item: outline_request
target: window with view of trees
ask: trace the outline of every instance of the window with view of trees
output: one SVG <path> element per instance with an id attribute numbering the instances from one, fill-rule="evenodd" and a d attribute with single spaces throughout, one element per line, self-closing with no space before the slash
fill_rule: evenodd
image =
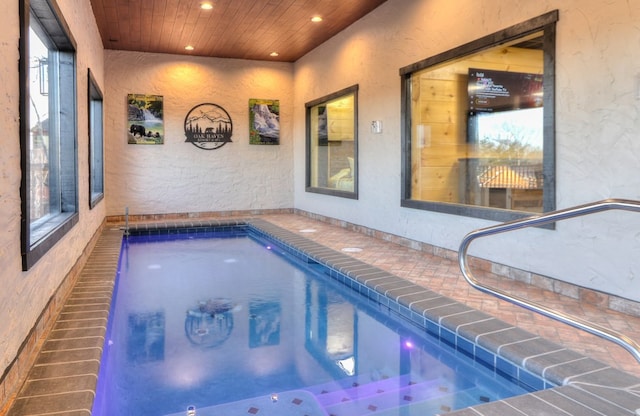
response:
<path id="1" fill-rule="evenodd" d="M 23 269 L 27 270 L 77 222 L 78 213 L 77 200 L 77 163 L 75 43 L 68 32 L 67 27 L 54 0 L 21 0 L 20 5 L 22 12 L 20 51 L 21 107 L 22 184 L 21 189 L 23 225 L 22 232 Z"/>
<path id="2" fill-rule="evenodd" d="M 554 113 L 553 106 L 555 31 L 557 12 L 547 14 L 401 69 L 404 125 L 403 138 L 403 206 L 505 221 L 528 215 L 552 210 L 555 206 L 554 159 Z"/>

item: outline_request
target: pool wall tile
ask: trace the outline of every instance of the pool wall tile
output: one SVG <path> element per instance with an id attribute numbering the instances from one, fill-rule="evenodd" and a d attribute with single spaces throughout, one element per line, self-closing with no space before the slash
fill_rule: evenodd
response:
<path id="1" fill-rule="evenodd" d="M 456 346 L 456 333 L 445 328 L 440 327 L 439 335 L 441 340 L 454 347 Z"/>
<path id="2" fill-rule="evenodd" d="M 462 352 L 466 355 L 470 357 L 475 358 L 476 353 L 475 350 L 475 344 L 467 339 L 464 338 L 460 336 L 459 336 L 457 337 L 456 338 L 456 349 Z"/>
<path id="3" fill-rule="evenodd" d="M 541 377 L 537 376 L 526 370 L 519 368 L 519 370 L 517 378 L 523 387 L 527 388 L 528 390 L 533 391 L 541 390 L 545 388 L 545 381 Z"/>
<path id="4" fill-rule="evenodd" d="M 496 356 L 494 353 L 487 350 L 479 346 L 474 344 L 475 346 L 475 357 L 476 361 L 492 369 L 496 367 Z"/>

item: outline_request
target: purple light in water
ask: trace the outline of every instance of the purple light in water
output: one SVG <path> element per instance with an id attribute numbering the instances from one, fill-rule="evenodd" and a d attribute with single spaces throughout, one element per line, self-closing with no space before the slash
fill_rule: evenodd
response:
<path id="1" fill-rule="evenodd" d="M 414 347 L 414 345 L 412 341 L 410 340 L 406 340 L 404 343 L 405 348 L 409 349 L 413 349 Z"/>
<path id="2" fill-rule="evenodd" d="M 265 247 L 269 250 L 271 250 L 271 246 L 267 246 Z"/>

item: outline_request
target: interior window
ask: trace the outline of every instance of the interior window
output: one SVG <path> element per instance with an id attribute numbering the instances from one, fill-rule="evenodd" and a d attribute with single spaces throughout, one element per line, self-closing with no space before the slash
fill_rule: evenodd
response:
<path id="1" fill-rule="evenodd" d="M 307 154 L 307 168 L 306 191 L 357 199 L 357 96 L 358 86 L 356 85 L 313 101 L 306 104 Z"/>
<path id="2" fill-rule="evenodd" d="M 63 235 L 77 222 L 77 187 L 75 43 L 65 29 L 67 27 L 54 2 L 45 0 L 21 1 L 23 23 L 21 27 L 21 60 L 20 75 L 22 80 L 21 99 L 22 193 L 22 212 L 23 220 L 22 237 L 23 269 L 27 270 Z"/>
<path id="3" fill-rule="evenodd" d="M 557 12 L 553 12 L 402 69 L 404 130 L 403 206 L 505 221 L 555 209 L 553 92 L 554 80 L 554 37 Z"/>

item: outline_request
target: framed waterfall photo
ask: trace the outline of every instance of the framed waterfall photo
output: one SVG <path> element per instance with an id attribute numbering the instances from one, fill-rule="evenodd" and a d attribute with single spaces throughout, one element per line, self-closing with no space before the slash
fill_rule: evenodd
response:
<path id="1" fill-rule="evenodd" d="M 249 99 L 249 118 L 250 144 L 265 145 L 279 145 L 280 128 L 279 119 L 280 115 L 279 100 L 257 99 Z"/>
<path id="2" fill-rule="evenodd" d="M 156 95 L 136 94 L 128 94 L 127 99 L 127 112 L 128 116 L 127 127 L 128 144 L 149 144 L 153 145 L 160 144 L 164 144 L 163 104 L 163 96 Z"/>

